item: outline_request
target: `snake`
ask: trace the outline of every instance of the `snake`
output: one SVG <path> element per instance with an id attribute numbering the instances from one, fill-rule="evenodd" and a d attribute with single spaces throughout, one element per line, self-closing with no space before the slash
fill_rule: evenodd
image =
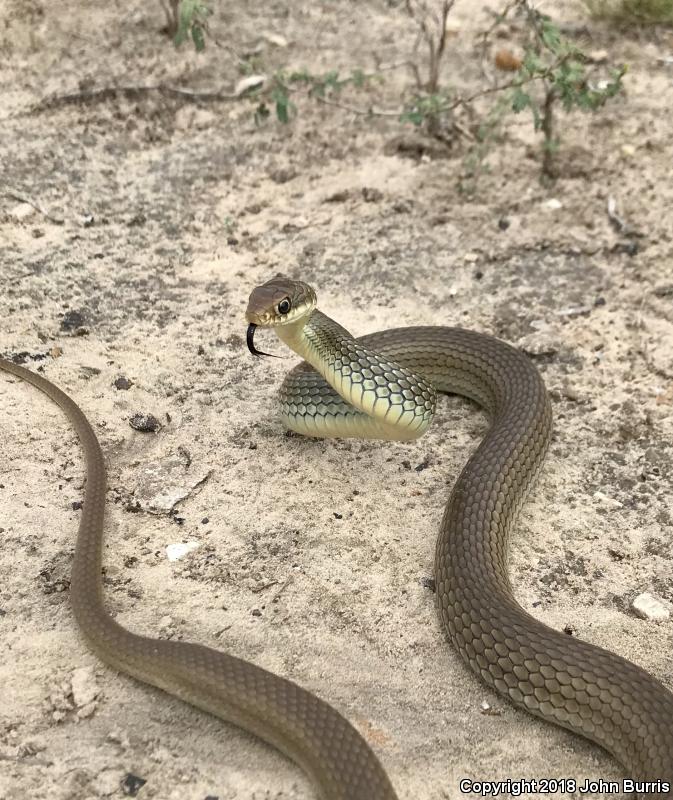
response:
<path id="1" fill-rule="evenodd" d="M 436 603 L 444 631 L 460 656 L 484 682 L 522 709 L 595 742 L 621 763 L 641 798 L 673 798 L 673 693 L 639 666 L 613 653 L 549 627 L 530 615 L 514 598 L 507 564 L 510 535 L 522 504 L 539 471 L 549 445 L 552 428 L 551 405 L 541 375 L 525 353 L 490 335 L 456 327 L 399 327 L 356 338 L 317 308 L 316 292 L 308 283 L 279 275 L 252 290 L 246 312 L 248 349 L 256 356 L 271 355 L 257 349 L 254 339 L 257 328 L 269 328 L 303 360 L 286 375 L 280 390 L 280 415 L 288 429 L 309 437 L 357 437 L 405 442 L 421 437 L 431 423 L 439 394 L 460 394 L 478 403 L 491 419 L 488 430 L 456 480 L 445 509 L 436 543 L 434 567 Z M 105 459 L 95 433 L 79 405 L 46 378 L 10 360 L 0 359 L 0 368 L 34 385 L 62 408 L 79 436 L 86 461 L 85 494 L 71 574 L 70 599 L 75 619 L 88 646 L 107 664 L 259 736 L 297 763 L 312 780 L 320 800 L 399 800 L 389 777 L 364 735 L 329 703 L 295 683 L 234 655 L 193 642 L 158 639 L 137 634 L 118 624 L 105 607 L 101 577 L 106 485 Z"/>

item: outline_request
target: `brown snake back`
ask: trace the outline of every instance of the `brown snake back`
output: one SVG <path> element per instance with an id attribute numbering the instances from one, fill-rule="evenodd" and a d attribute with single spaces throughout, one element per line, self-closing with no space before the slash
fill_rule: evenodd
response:
<path id="1" fill-rule="evenodd" d="M 406 328 L 370 334 L 359 341 L 420 374 L 442 392 L 455 392 L 473 398 L 491 414 L 491 428 L 461 473 L 448 501 L 437 543 L 435 569 L 438 608 L 446 630 L 463 658 L 485 681 L 525 709 L 592 739 L 614 755 L 634 779 L 673 782 L 673 694 L 642 669 L 615 655 L 544 626 L 520 608 L 513 598 L 507 571 L 507 549 L 510 530 L 517 511 L 544 458 L 551 432 L 551 413 L 544 385 L 537 371 L 523 354 L 492 337 L 453 328 Z M 17 365 L 0 359 L 0 368 L 28 381 L 51 397 L 68 415 L 81 439 L 87 463 L 86 493 L 72 573 L 71 598 L 76 619 L 91 648 L 107 663 L 261 736 L 301 765 L 314 780 L 324 800 L 397 800 L 395 793 L 376 756 L 356 729 L 328 704 L 289 681 L 232 656 L 201 645 L 138 636 L 118 625 L 106 610 L 102 599 L 101 560 L 106 483 L 104 462 L 97 438 L 79 407 L 49 381 Z M 648 797 L 673 798 L 672 792 L 643 792 Z M 295 370 L 300 379 L 306 368 Z"/>

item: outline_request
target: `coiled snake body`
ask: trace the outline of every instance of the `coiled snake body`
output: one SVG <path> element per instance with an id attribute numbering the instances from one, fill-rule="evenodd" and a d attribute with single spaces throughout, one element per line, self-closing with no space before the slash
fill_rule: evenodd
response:
<path id="1" fill-rule="evenodd" d="M 517 511 L 544 458 L 551 432 L 551 410 L 540 375 L 523 354 L 494 338 L 462 329 L 435 327 L 396 329 L 356 338 L 317 310 L 314 290 L 302 282 L 277 277 L 252 292 L 247 312 L 249 349 L 258 355 L 253 339 L 256 326 L 273 327 L 281 339 L 307 360 L 290 372 L 281 389 L 282 416 L 288 427 L 311 436 L 355 436 L 405 440 L 421 435 L 431 421 L 437 392 L 459 393 L 477 401 L 490 414 L 491 428 L 461 473 L 448 501 L 437 543 L 435 565 L 438 607 L 445 629 L 463 658 L 484 681 L 525 709 L 595 741 L 615 756 L 634 779 L 652 782 L 641 793 L 648 798 L 673 798 L 673 694 L 645 671 L 618 656 L 548 628 L 526 613 L 513 598 L 507 571 L 507 539 Z M 71 596 L 75 617 L 91 648 L 109 664 L 259 735 L 292 758 L 312 777 L 323 800 L 396 800 L 397 796 L 376 756 L 356 729 L 331 706 L 295 684 L 230 655 L 193 643 L 159 640 L 136 635 L 117 624 L 104 607 L 101 582 L 101 560 L 105 491 L 105 466 L 97 439 L 80 408 L 49 381 L 11 362 L 0 360 L 0 367 L 34 384 L 64 409 L 81 438 L 87 462 L 86 493 L 72 573 Z"/>

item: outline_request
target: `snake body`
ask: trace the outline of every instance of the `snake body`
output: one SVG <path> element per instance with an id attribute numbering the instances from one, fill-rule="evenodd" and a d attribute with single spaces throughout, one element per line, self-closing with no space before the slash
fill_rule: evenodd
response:
<path id="1" fill-rule="evenodd" d="M 461 473 L 449 499 L 437 541 L 435 565 L 438 610 L 449 637 L 465 661 L 483 680 L 526 710 L 595 741 L 615 756 L 633 778 L 644 782 L 640 794 L 648 798 L 673 798 L 673 694 L 642 669 L 618 656 L 548 628 L 524 611 L 514 600 L 507 571 L 508 539 L 516 514 L 544 458 L 551 434 L 551 411 L 545 388 L 537 370 L 521 352 L 492 337 L 462 329 L 438 327 L 399 328 L 356 338 L 316 309 L 315 292 L 306 284 L 279 276 L 253 291 L 246 316 L 250 325 L 248 343 L 254 353 L 253 337 L 256 326 L 270 327 L 306 360 L 289 373 L 281 389 L 282 416 L 287 427 L 312 436 L 356 436 L 406 440 L 420 435 L 431 421 L 437 392 L 457 393 L 472 398 L 490 414 L 491 428 Z M 361 734 L 329 704 L 289 681 L 233 656 L 195 643 L 160 640 L 137 635 L 120 626 L 107 612 L 102 597 L 101 560 L 106 479 L 102 453 L 94 432 L 79 407 L 48 380 L 20 366 L 0 359 L 0 367 L 40 388 L 66 412 L 81 439 L 87 463 L 85 499 L 72 571 L 71 600 L 76 620 L 89 645 L 107 663 L 262 737 L 298 763 L 312 778 L 323 800 L 397 800 L 397 795 L 379 761 Z"/>

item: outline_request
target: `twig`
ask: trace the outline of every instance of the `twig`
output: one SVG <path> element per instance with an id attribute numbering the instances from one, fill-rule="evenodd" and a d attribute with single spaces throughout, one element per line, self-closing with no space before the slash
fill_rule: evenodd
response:
<path id="1" fill-rule="evenodd" d="M 544 136 L 544 146 L 542 170 L 543 175 L 549 178 L 557 177 L 555 165 L 555 155 L 554 150 L 555 146 L 554 135 L 554 109 L 556 98 L 556 92 L 553 86 L 545 85 L 545 97 L 543 105 L 543 113 L 541 126 Z"/>
<path id="2" fill-rule="evenodd" d="M 5 191 L 4 196 L 22 203 L 28 204 L 32 207 L 52 223 L 58 225 L 62 225 L 66 222 L 64 219 L 52 216 L 49 212 L 45 211 L 41 206 L 29 198 L 12 191 Z"/>
<path id="3" fill-rule="evenodd" d="M 82 91 L 46 98 L 38 102 L 31 110 L 32 112 L 41 111 L 82 102 L 103 101 L 120 93 L 130 97 L 155 92 L 165 95 L 181 97 L 191 102 L 206 101 L 231 101 L 239 98 L 235 93 L 213 92 L 204 92 L 163 85 L 125 85 L 121 86 L 104 87 L 94 90 Z"/>
<path id="4" fill-rule="evenodd" d="M 392 117 L 399 118 L 403 112 L 403 109 L 393 110 L 383 110 L 372 107 L 365 109 L 352 106 L 318 95 L 313 95 L 318 102 L 344 110 L 362 116 L 385 117 Z"/>
<path id="5" fill-rule="evenodd" d="M 294 575 L 291 574 L 282 585 L 274 595 L 271 599 L 271 603 L 276 603 L 281 595 L 294 579 Z"/>
<path id="6" fill-rule="evenodd" d="M 448 16 L 456 0 L 443 0 L 439 14 L 434 13 L 425 2 L 418 0 L 406 0 L 405 7 L 409 16 L 416 21 L 419 28 L 419 37 L 425 41 L 428 49 L 428 79 L 425 86 L 426 91 L 431 94 L 435 94 L 438 90 L 439 84 L 439 74 L 442 60 L 445 50 L 447 38 L 446 27 Z M 428 22 L 431 18 L 436 31 L 431 30 Z M 416 71 L 417 86 L 421 87 L 420 77 Z M 413 49 L 418 46 L 418 39 Z"/>

